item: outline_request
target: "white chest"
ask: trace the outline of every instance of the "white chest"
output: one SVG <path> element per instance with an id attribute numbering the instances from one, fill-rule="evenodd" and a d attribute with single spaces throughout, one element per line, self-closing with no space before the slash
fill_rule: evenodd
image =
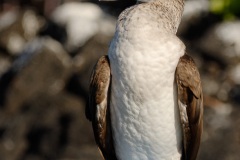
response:
<path id="1" fill-rule="evenodd" d="M 118 45 L 113 41 L 109 52 L 109 56 L 111 65 L 112 79 L 111 106 L 111 114 L 116 153 L 118 158 L 121 160 L 147 160 L 170 159 L 180 159 L 181 155 L 181 131 L 179 115 L 176 98 L 174 76 L 179 57 L 184 53 L 184 50 L 173 48 L 171 48 L 171 44 L 177 43 L 176 39 L 168 44 L 163 43 L 163 47 L 155 42 L 142 44 L 138 46 L 124 39 L 118 39 Z M 147 48 L 151 44 L 152 49 Z M 171 53 L 177 51 L 180 53 Z"/>
<path id="2" fill-rule="evenodd" d="M 164 159 L 169 160 L 179 160 L 181 156 L 182 136 L 178 109 L 177 105 L 175 85 L 174 79 L 175 71 L 179 58 L 185 53 L 185 47 L 179 39 L 174 34 L 161 29 L 164 25 L 161 21 L 157 24 L 155 20 L 156 16 L 152 16 L 153 23 L 149 25 L 149 16 L 145 13 L 132 10 L 130 18 L 122 16 L 123 21 L 119 21 L 118 27 L 112 42 L 108 53 L 110 60 L 112 78 L 111 103 L 110 101 L 112 126 L 116 153 L 119 160 L 160 160 Z"/>

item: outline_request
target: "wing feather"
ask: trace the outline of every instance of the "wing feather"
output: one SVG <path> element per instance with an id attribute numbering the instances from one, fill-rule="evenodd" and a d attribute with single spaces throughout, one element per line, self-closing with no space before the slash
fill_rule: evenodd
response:
<path id="1" fill-rule="evenodd" d="M 180 113 L 180 117 L 182 125 L 183 137 L 183 148 L 184 146 L 183 155 L 183 160 L 195 160 L 197 156 L 198 151 L 200 144 L 201 137 L 203 126 L 203 97 L 201 84 L 200 75 L 196 66 L 192 58 L 189 55 L 185 55 L 180 58 L 176 71 L 176 77 L 178 96 L 178 104 Z"/>
<path id="2" fill-rule="evenodd" d="M 110 94 L 111 77 L 110 70 L 110 65 L 109 60 L 107 56 L 102 56 L 98 61 L 93 70 L 93 71 L 90 82 L 90 90 L 89 103 L 85 110 L 86 116 L 91 122 L 92 120 L 92 125 L 94 133 L 95 140 L 103 156 L 106 160 L 113 160 L 117 159 L 115 153 L 113 142 L 111 126 L 110 111 L 110 107 L 109 102 L 110 98 L 109 94 Z"/>

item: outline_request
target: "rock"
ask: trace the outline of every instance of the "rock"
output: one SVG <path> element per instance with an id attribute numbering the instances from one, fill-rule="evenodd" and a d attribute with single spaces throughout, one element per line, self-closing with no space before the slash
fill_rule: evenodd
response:
<path id="1" fill-rule="evenodd" d="M 70 95 L 64 91 L 54 95 L 49 95 L 45 93 L 39 94 L 27 102 L 22 108 L 20 112 L 12 114 L 7 114 L 3 112 L 0 112 L 1 117 L 0 122 L 1 135 L 0 154 L 0 159 L 37 159 L 41 160 L 50 159 L 62 159 L 61 157 L 76 159 L 81 159 L 83 153 L 86 153 L 83 148 L 87 145 L 90 149 L 87 151 L 93 155 L 97 155 L 97 147 L 93 147 L 93 135 L 90 123 L 84 118 L 84 103 L 83 99 Z"/>
<path id="2" fill-rule="evenodd" d="M 236 85 L 239 85 L 240 81 L 239 75 L 238 70 L 239 72 L 240 54 L 240 30 L 239 32 L 240 25 L 240 21 L 236 20 L 237 21 L 219 23 L 207 31 L 203 37 L 196 41 L 196 46 L 198 43 L 198 47 L 209 57 L 212 59 L 208 59 L 209 62 L 205 61 L 205 63 L 209 65 L 204 65 L 203 68 L 206 71 L 203 80 L 204 87 L 205 93 L 209 95 L 213 95 L 217 96 L 220 100 L 224 101 L 235 100 L 238 94 L 235 90 Z"/>
<path id="3" fill-rule="evenodd" d="M 56 23 L 48 19 L 45 24 L 41 29 L 39 33 L 39 36 L 49 36 L 54 39 L 61 43 L 62 44 L 66 43 L 67 38 L 67 34 L 66 29 L 64 26 L 59 25 Z"/>
<path id="4" fill-rule="evenodd" d="M 78 95 L 79 95 L 83 96 L 87 98 L 88 93 L 89 82 L 93 67 L 97 61 L 102 55 L 106 55 L 108 52 L 108 44 L 110 43 L 111 37 L 101 34 L 97 34 L 85 45 L 82 48 L 73 58 L 74 74 L 72 78 L 72 83 L 68 85 L 70 91 Z M 79 88 L 76 87 L 79 86 Z"/>
<path id="5" fill-rule="evenodd" d="M 32 42 L 28 44 L 21 56 L 15 61 L 10 71 L 16 75 L 12 79 L 11 85 L 9 87 L 6 91 L 6 95 L 5 103 L 6 109 L 15 112 L 25 103 L 32 98 L 36 96 L 40 93 L 43 93 L 53 95 L 57 93 L 63 89 L 66 80 L 70 74 L 71 63 L 70 59 L 67 54 L 63 49 L 60 44 L 48 38 L 40 38 L 42 39 L 37 39 Z"/>
<path id="6" fill-rule="evenodd" d="M 1 32 L 5 29 L 6 29 L 10 26 L 15 22 L 17 21 L 18 15 L 18 11 L 14 10 L 10 10 L 10 11 L 3 13 L 3 15 L 1 15 L 0 20 L 1 24 L 0 22 L 0 32 Z"/>
<path id="7" fill-rule="evenodd" d="M 24 113 L 26 117 L 30 117 L 31 121 L 28 121 L 28 125 L 29 127 L 25 134 L 26 138 L 27 147 L 23 159 L 31 159 L 30 157 L 34 156 L 43 159 L 62 159 L 63 155 L 70 155 L 72 156 L 67 158 L 77 159 L 81 159 L 78 154 L 81 147 L 93 142 L 93 136 L 88 136 L 91 131 L 91 125 L 88 125 L 87 121 L 84 117 L 84 103 L 82 99 L 70 95 L 64 92 L 51 96 L 47 95 L 40 95 L 27 104 Z M 75 148 L 75 150 L 70 150 L 67 148 Z"/>
<path id="8" fill-rule="evenodd" d="M 1 75 L 7 71 L 11 66 L 11 59 L 8 57 L 0 54 L 0 78 L 1 76 Z"/>
<path id="9" fill-rule="evenodd" d="M 37 34 L 44 22 L 42 21 L 44 20 L 37 16 L 35 12 L 31 10 L 19 11 L 21 10 L 10 10 L 10 11 L 4 14 L 0 19 L 0 46 L 4 48 L 12 55 L 17 55 L 21 53 L 27 42 L 29 42 L 36 37 Z"/>
<path id="10" fill-rule="evenodd" d="M 240 54 L 240 29 L 239 31 L 240 25 L 240 21 L 235 21 L 233 22 L 229 22 L 223 23 L 215 27 L 214 33 L 220 42 L 222 42 L 224 49 L 222 50 L 222 54 L 227 57 L 238 58 L 239 60 Z"/>
<path id="11" fill-rule="evenodd" d="M 203 18 L 204 17 L 209 13 L 209 3 L 211 3 L 207 0 L 189 0 L 185 2 L 184 10 L 180 26 L 178 32 L 182 34 L 186 32 L 192 26 L 199 23 Z"/>
<path id="12" fill-rule="evenodd" d="M 228 93 L 230 98 L 229 98 L 233 103 L 238 104 L 238 108 L 239 107 L 240 101 L 240 85 L 238 84 L 234 85 L 233 85 L 231 89 Z"/>
<path id="13" fill-rule="evenodd" d="M 232 22 L 227 22 L 218 24 L 207 32 L 203 38 L 199 41 L 199 43 L 204 50 L 209 53 L 214 54 L 220 57 L 229 61 L 232 59 L 236 64 L 236 61 L 239 62 L 240 52 L 240 29 L 239 31 L 240 25 L 240 21 L 234 21 Z"/>
<path id="14" fill-rule="evenodd" d="M 240 110 L 234 107 L 228 103 L 223 103 L 218 101 L 213 107 L 205 107 L 204 116 L 204 132 L 202 138 L 202 142 L 199 155 L 199 159 L 205 159 L 209 160 L 213 159 L 226 160 L 230 159 L 237 160 L 239 156 L 239 147 L 238 149 L 239 143 L 238 138 L 239 128 L 235 126 L 239 126 L 239 121 L 235 118 L 240 115 L 239 114 Z"/>
<path id="15" fill-rule="evenodd" d="M 65 46 L 69 52 L 73 51 L 80 47 L 82 47 L 86 42 L 100 31 L 101 31 L 106 34 L 113 34 L 115 27 L 115 23 L 114 19 L 104 14 L 102 10 L 96 5 L 91 3 L 86 3 L 70 2 L 64 4 L 60 6 L 53 12 L 52 16 L 52 20 L 56 23 L 63 26 L 66 26 L 67 34 L 68 37 Z"/>
<path id="16" fill-rule="evenodd" d="M 236 64 L 238 65 L 234 66 L 234 68 L 232 69 L 230 74 L 231 78 L 235 84 L 236 84 L 240 85 L 240 64 Z"/>

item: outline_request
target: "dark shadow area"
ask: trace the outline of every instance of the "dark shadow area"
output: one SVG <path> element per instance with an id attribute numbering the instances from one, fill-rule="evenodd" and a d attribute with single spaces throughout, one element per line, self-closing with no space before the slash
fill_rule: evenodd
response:
<path id="1" fill-rule="evenodd" d="M 222 21 L 223 20 L 221 16 L 215 15 L 211 13 L 208 13 L 208 14 L 202 17 L 197 23 L 193 23 L 188 26 L 189 28 L 186 33 L 181 34 L 180 32 L 180 36 L 187 40 L 191 40 L 190 41 L 198 39 L 208 30 L 213 26 L 218 23 Z"/>
<path id="2" fill-rule="evenodd" d="M 7 93 L 6 93 L 8 89 L 9 88 L 12 81 L 16 75 L 16 72 L 11 69 L 10 70 L 3 74 L 0 78 L 0 107 L 4 108 L 5 104 L 5 100 L 6 100 Z"/>
<path id="3" fill-rule="evenodd" d="M 67 35 L 66 28 L 57 24 L 54 22 L 48 19 L 47 20 L 47 21 L 40 31 L 39 34 L 39 36 L 49 36 L 58 41 L 61 43 L 65 43 L 67 38 Z"/>
<path id="4" fill-rule="evenodd" d="M 59 118 L 60 130 L 59 145 L 64 148 L 68 143 L 69 131 L 70 125 L 72 121 L 72 116 L 68 114 L 64 114 Z"/>
<path id="5" fill-rule="evenodd" d="M 41 154 L 41 148 L 40 148 L 42 140 L 43 140 L 44 136 L 47 136 L 48 133 L 49 135 L 50 129 L 48 128 L 38 126 L 34 127 L 33 127 L 27 135 L 27 138 L 26 136 L 29 146 L 27 150 L 26 149 L 26 154 Z"/>
<path id="6" fill-rule="evenodd" d="M 66 85 L 66 90 L 71 93 L 80 97 L 83 97 L 84 100 L 87 100 L 88 98 L 88 91 L 85 90 L 83 86 L 82 88 L 81 82 L 80 84 L 81 79 L 78 75 L 74 74 L 68 81 Z"/>

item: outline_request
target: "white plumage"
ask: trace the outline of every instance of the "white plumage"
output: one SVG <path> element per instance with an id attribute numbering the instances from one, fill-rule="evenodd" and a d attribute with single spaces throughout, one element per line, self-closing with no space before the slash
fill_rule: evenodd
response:
<path id="1" fill-rule="evenodd" d="M 103 156 L 107 160 L 196 160 L 201 138 L 203 119 L 202 93 L 200 75 L 192 58 L 185 54 L 185 45 L 177 38 L 176 34 L 183 10 L 184 0 L 144 0 L 138 2 L 148 2 L 146 3 L 140 3 L 126 10 L 119 16 L 115 34 L 112 41 L 109 49 L 108 56 L 102 56 L 98 61 L 94 68 L 90 83 L 90 90 L 89 107 L 86 108 L 86 117 L 92 121 L 93 129 L 96 142 Z"/>
<path id="2" fill-rule="evenodd" d="M 132 7 L 120 15 L 115 35 L 111 43 L 108 55 L 110 60 L 111 68 L 112 80 L 111 103 L 110 101 L 113 133 L 116 154 L 119 160 L 147 160 L 170 159 L 180 159 L 182 152 L 181 148 L 182 136 L 177 100 L 174 78 L 175 72 L 179 59 L 185 53 L 185 46 L 175 35 L 177 26 L 175 30 L 168 29 L 164 26 L 168 23 L 162 21 L 154 12 L 150 7 L 146 6 L 138 5 L 138 7 Z"/>

